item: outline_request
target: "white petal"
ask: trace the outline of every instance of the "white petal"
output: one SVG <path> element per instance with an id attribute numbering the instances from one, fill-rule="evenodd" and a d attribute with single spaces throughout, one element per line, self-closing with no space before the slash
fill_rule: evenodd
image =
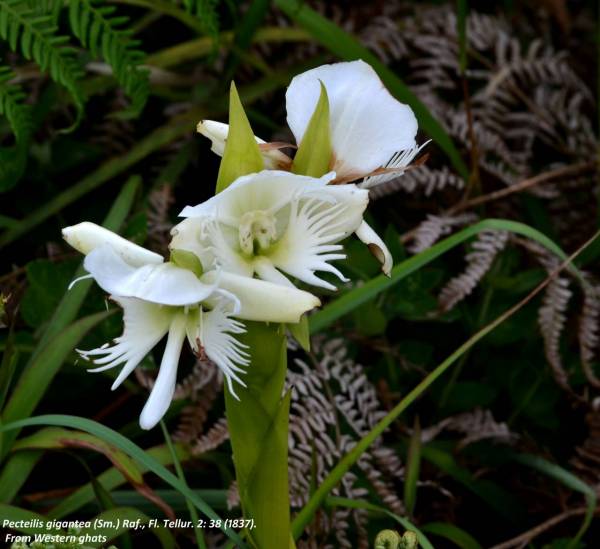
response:
<path id="1" fill-rule="evenodd" d="M 197 131 L 204 136 L 211 140 L 211 150 L 219 156 L 223 156 L 229 129 L 229 125 L 224 123 L 210 120 L 203 120 L 197 124 Z M 261 150 L 266 169 L 280 169 L 290 165 L 291 159 L 287 155 L 276 149 L 269 150 Z M 267 144 L 264 140 L 255 136 L 256 142 L 260 145 Z"/>
<path id="2" fill-rule="evenodd" d="M 62 229 L 63 238 L 73 247 L 82 253 L 86 255 L 98 247 L 106 244 L 110 245 L 117 254 L 126 262 L 131 265 L 136 267 L 148 264 L 158 264 L 164 261 L 162 256 L 135 244 L 127 240 L 113 232 L 100 226 L 90 222 L 82 222 L 82 223 Z"/>
<path id="3" fill-rule="evenodd" d="M 287 121 L 299 145 L 317 103 L 320 92 L 320 81 L 324 84 L 329 98 L 332 148 L 335 156 L 333 168 L 340 179 L 347 178 L 357 179 L 384 165 L 396 152 L 414 148 L 417 129 L 417 121 L 410 107 L 397 101 L 388 91 L 370 65 L 361 60 L 357 61 L 324 65 L 300 74 L 293 79 L 286 94 Z"/>
<path id="4" fill-rule="evenodd" d="M 200 313 L 199 338 L 207 356 L 222 370 L 230 391 L 234 397 L 238 398 L 234 390 L 232 380 L 246 386 L 239 375 L 244 373 L 244 367 L 249 365 L 250 361 L 245 345 L 235 338 L 233 334 L 240 334 L 246 332 L 243 324 L 231 318 L 222 306 L 217 306 L 212 311 Z"/>
<path id="5" fill-rule="evenodd" d="M 90 371 L 103 371 L 124 364 L 123 368 L 112 386 L 114 391 L 134 369 L 144 357 L 164 336 L 167 332 L 173 315 L 172 309 L 133 298 L 122 298 L 113 298 L 123 309 L 124 330 L 122 335 L 115 339 L 112 346 L 106 344 L 99 348 L 88 351 L 78 351 L 83 358 L 90 359 L 101 366 Z"/>
<path id="6" fill-rule="evenodd" d="M 353 185 L 341 185 L 328 188 L 328 194 L 334 195 L 337 200 L 331 203 L 323 201 L 316 197 L 292 203 L 290 210 L 290 218 L 286 232 L 269 256 L 275 267 L 307 283 L 335 291 L 335 286 L 316 276 L 315 271 L 331 272 L 343 281 L 347 281 L 339 270 L 329 264 L 330 261 L 346 258 L 341 245 L 337 244 L 351 232 L 356 230 L 362 221 L 362 215 L 368 203 L 368 192 L 357 188 Z"/>
<path id="7" fill-rule="evenodd" d="M 378 260 L 382 265 L 382 271 L 388 276 L 390 276 L 393 263 L 393 259 L 389 250 L 383 241 L 371 227 L 364 221 L 356 231 L 357 237 L 368 246 L 371 252 Z"/>
<path id="8" fill-rule="evenodd" d="M 225 224 L 237 227 L 243 214 L 250 211 L 259 211 L 276 212 L 300 195 L 321 190 L 335 177 L 335 173 L 329 173 L 320 178 L 296 175 L 288 172 L 271 170 L 264 170 L 260 172 L 240 177 L 224 190 L 205 202 L 193 207 L 188 206 L 182 210 L 179 217 L 213 217 Z"/>
<path id="9" fill-rule="evenodd" d="M 84 267 L 94 278 L 101 288 L 112 295 L 120 297 L 135 297 L 154 303 L 166 305 L 186 305 L 199 303 L 210 295 L 215 289 L 215 284 L 208 284 L 203 282 L 192 272 L 169 263 L 165 263 L 158 265 L 147 265 L 137 268 L 130 266 L 108 245 L 103 245 L 89 253 L 84 260 Z"/>
<path id="10" fill-rule="evenodd" d="M 156 425 L 165 414 L 171 402 L 175 388 L 178 363 L 185 335 L 185 325 L 186 319 L 184 313 L 179 313 L 173 319 L 169 331 L 167 342 L 161 363 L 158 375 L 148 400 L 145 405 L 140 416 L 140 425 L 142 429 L 150 429 Z"/>
<path id="11" fill-rule="evenodd" d="M 420 145 L 406 150 L 395 153 L 383 167 L 388 171 L 366 177 L 359 185 L 362 188 L 370 189 L 375 186 L 399 177 L 403 175 L 407 166 L 411 163 L 414 158 L 431 140 L 428 140 Z"/>
<path id="12" fill-rule="evenodd" d="M 295 287 L 293 283 L 279 271 L 275 267 L 270 259 L 265 257 L 258 257 L 253 264 L 255 270 L 259 278 L 265 281 L 290 287 Z"/>
<path id="13" fill-rule="evenodd" d="M 268 322 L 287 322 L 294 323 L 299 321 L 302 314 L 320 305 L 320 300 L 308 292 L 294 288 L 229 273 L 221 272 L 219 280 L 219 287 L 233 293 L 240 300 L 241 310 L 236 316 L 241 319 Z M 207 301 L 211 304 L 211 298 Z"/>

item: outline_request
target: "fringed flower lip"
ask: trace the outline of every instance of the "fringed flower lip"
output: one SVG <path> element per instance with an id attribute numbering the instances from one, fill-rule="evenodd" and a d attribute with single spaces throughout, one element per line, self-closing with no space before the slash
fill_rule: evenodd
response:
<path id="1" fill-rule="evenodd" d="M 223 372 L 229 391 L 237 398 L 232 381 L 244 386 L 241 376 L 249 362 L 245 346 L 234 337 L 246 331 L 243 324 L 234 318 L 280 322 L 297 322 L 302 314 L 319 304 L 319 300 L 307 292 L 216 271 L 204 273 L 199 276 L 192 271 L 164 261 L 162 257 L 92 223 L 85 222 L 63 230 L 63 236 L 68 243 L 85 254 L 84 267 L 92 278 L 123 308 L 124 331 L 114 342 L 89 351 L 78 351 L 82 357 L 93 361 L 98 367 L 91 371 L 101 371 L 119 366 L 123 366 L 111 389 L 116 389 L 155 346 L 167 335 L 167 342 L 156 381 L 140 417 L 140 427 L 150 429 L 158 423 L 168 409 L 174 393 L 179 357 L 186 337 L 195 354 L 205 353 Z"/>
<path id="2" fill-rule="evenodd" d="M 337 186 L 327 185 L 336 176 L 332 172 L 320 178 L 296 175 L 285 171 L 265 170 L 258 173 L 240 177 L 227 188 L 206 202 L 193 207 L 186 207 L 180 215 L 188 218 L 173 229 L 172 247 L 193 251 L 206 265 L 219 265 L 224 271 L 247 277 L 257 276 L 264 280 L 292 288 L 292 283 L 287 277 L 296 278 L 308 284 L 334 290 L 335 286 L 317 275 L 318 271 L 329 272 L 346 282 L 345 276 L 329 262 L 345 258 L 341 241 L 361 227 L 363 223 L 363 215 L 368 203 L 368 192 L 350 184 Z"/>

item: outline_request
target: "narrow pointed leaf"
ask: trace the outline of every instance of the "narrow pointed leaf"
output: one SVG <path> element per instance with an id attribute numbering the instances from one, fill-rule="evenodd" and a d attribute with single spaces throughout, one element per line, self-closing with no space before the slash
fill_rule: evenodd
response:
<path id="1" fill-rule="evenodd" d="M 329 103 L 326 89 L 322 82 L 320 83 L 321 89 L 319 99 L 300 144 L 292 165 L 292 172 L 297 174 L 315 177 L 320 177 L 327 173 L 331 164 L 332 154 Z"/>
<path id="2" fill-rule="evenodd" d="M 225 189 L 236 179 L 241 176 L 261 171 L 264 166 L 264 162 L 249 122 L 246 115 L 234 83 L 232 82 L 230 91 L 229 118 L 229 131 L 219 170 L 216 187 L 217 193 Z"/>

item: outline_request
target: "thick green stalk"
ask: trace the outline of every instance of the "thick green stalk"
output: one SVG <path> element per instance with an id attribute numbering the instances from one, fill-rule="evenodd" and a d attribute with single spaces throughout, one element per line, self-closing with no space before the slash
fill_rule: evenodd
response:
<path id="1" fill-rule="evenodd" d="M 227 390 L 225 394 L 226 413 L 232 448 L 237 481 L 244 517 L 253 520 L 253 527 L 248 529 L 248 536 L 252 544 L 259 549 L 285 549 L 290 542 L 290 527 L 288 477 L 288 439 L 289 393 L 282 397 L 287 367 L 286 338 L 283 326 L 247 322 L 247 331 L 242 338 L 250 353 L 251 361 L 244 376 L 245 388 L 238 387 L 239 401 Z"/>

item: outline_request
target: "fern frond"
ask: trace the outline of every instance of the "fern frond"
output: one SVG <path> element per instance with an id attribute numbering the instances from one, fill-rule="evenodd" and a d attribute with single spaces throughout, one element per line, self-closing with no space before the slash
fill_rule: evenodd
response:
<path id="1" fill-rule="evenodd" d="M 28 5 L 27 0 L 0 0 L 0 37 L 8 42 L 10 49 L 16 52 L 20 51 L 26 59 L 33 60 L 38 64 L 43 72 L 48 72 L 52 79 L 67 89 L 71 95 L 77 110 L 77 119 L 72 127 L 77 125 L 82 115 L 85 101 L 83 91 L 78 81 L 83 74 L 74 57 L 74 49 L 64 44 L 69 41 L 68 37 L 55 34 L 57 29 L 54 24 L 52 15 L 40 15 L 38 11 L 31 9 Z"/>
<path id="2" fill-rule="evenodd" d="M 560 351 L 560 342 L 566 323 L 566 312 L 572 293 L 569 287 L 570 280 L 566 278 L 557 277 L 548 284 L 541 306 L 538 312 L 538 320 L 544 343 L 546 357 L 557 384 L 569 392 L 568 375 L 563 366 Z"/>
<path id="3" fill-rule="evenodd" d="M 0 149 L 0 192 L 5 191 L 14 186 L 21 176 L 24 170 L 28 146 L 32 131 L 33 125 L 30 106 L 23 102 L 25 95 L 19 86 L 11 82 L 14 75 L 8 67 L 0 66 L 0 114 L 5 116 L 15 137 L 15 147 Z"/>
<path id="4" fill-rule="evenodd" d="M 187 12 L 195 16 L 199 19 L 206 34 L 216 40 L 218 36 L 219 28 L 219 18 L 217 8 L 219 0 L 184 0 L 184 5 Z"/>
<path id="5" fill-rule="evenodd" d="M 132 102 L 131 108 L 120 115 L 128 117 L 137 116 L 145 106 L 149 93 L 148 71 L 140 66 L 145 56 L 144 52 L 138 49 L 140 41 L 131 38 L 131 30 L 119 28 L 128 21 L 128 17 L 118 16 L 112 16 L 116 8 L 112 6 L 105 6 L 97 0 L 69 0 L 69 22 L 74 35 L 79 39 L 83 46 L 89 48 L 93 56 L 102 58 L 111 66 L 114 76 L 130 98 Z"/>
<path id="6" fill-rule="evenodd" d="M 505 231 L 482 231 L 472 246 L 472 251 L 467 254 L 465 258 L 467 266 L 463 273 L 453 278 L 444 286 L 439 295 L 439 302 L 442 310 L 449 311 L 472 292 L 492 266 L 494 259 L 504 248 L 508 240 L 509 233 Z"/>

